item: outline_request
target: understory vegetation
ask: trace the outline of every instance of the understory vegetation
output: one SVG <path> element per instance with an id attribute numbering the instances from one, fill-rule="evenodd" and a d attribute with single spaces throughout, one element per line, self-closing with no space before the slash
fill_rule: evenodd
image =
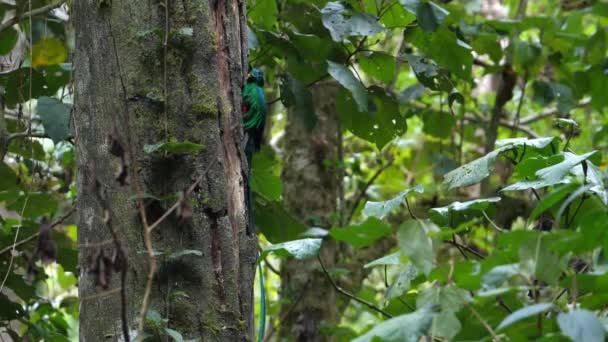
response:
<path id="1" fill-rule="evenodd" d="M 298 260 L 312 266 L 323 287 L 302 289 L 315 294 L 323 305 L 339 308 L 336 322 L 321 322 L 320 335 L 327 341 L 523 341 L 527 340 L 605 342 L 608 329 L 608 192 L 606 187 L 608 138 L 608 2 L 602 0 L 443 0 L 247 0 L 248 64 L 264 70 L 268 115 L 263 147 L 253 158 L 251 178 L 253 215 L 260 245 L 263 282 L 255 282 L 255 322 L 266 321 L 266 329 L 255 336 L 261 341 L 289 340 L 282 327 L 291 310 L 299 305 L 300 293 L 289 293 L 283 271 L 289 261 Z M 78 341 L 78 248 L 75 220 L 76 186 L 75 144 L 71 112 L 74 97 L 72 56 L 75 35 L 70 1 L 19 0 L 0 2 L 0 157 L 0 340 Z M 332 209 L 295 215 L 283 202 L 289 191 L 304 202 L 315 201 L 305 174 L 287 185 L 297 168 L 285 166 L 297 148 L 287 143 L 286 128 L 295 121 L 302 127 L 315 157 L 301 162 L 311 163 L 338 188 Z M 163 313 L 150 309 L 145 322 L 152 328 L 147 340 L 188 341 Z M 159 27 L 132 37 L 176 44 L 198 33 L 191 27 Z M 174 139 L 147 146 L 145 153 L 198 154 L 204 146 Z M 328 120 L 320 112 L 338 123 L 330 139 L 314 137 Z M 150 106 L 163 106 L 165 93 L 152 90 L 144 98 Z M 171 253 L 167 258 L 203 257 L 197 249 Z M 167 209 L 190 191 L 157 200 Z M 314 92 L 312 88 L 330 85 L 338 89 L 335 94 Z M 180 221 L 192 218 L 186 204 L 177 210 Z M 99 268 L 99 279 L 119 277 Z M 327 293 L 336 293 L 336 302 L 325 300 Z M 329 249 L 336 258 L 323 258 Z"/>

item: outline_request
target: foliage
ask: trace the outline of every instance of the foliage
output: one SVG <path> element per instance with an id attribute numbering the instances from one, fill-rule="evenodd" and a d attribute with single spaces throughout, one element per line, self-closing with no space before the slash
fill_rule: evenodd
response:
<path id="1" fill-rule="evenodd" d="M 356 256 L 360 249 L 377 250 L 375 256 L 357 265 L 347 256 L 337 261 L 337 267 L 365 268 L 366 282 L 352 287 L 352 292 L 395 317 L 386 320 L 380 312 L 351 298 L 338 328 L 329 330 L 337 340 L 386 341 L 416 340 L 426 334 L 437 340 L 523 340 L 543 337 L 581 341 L 604 340 L 607 317 L 603 308 L 608 296 L 599 285 L 605 279 L 608 236 L 600 223 L 608 214 L 605 182 L 606 116 L 607 16 L 607 5 L 600 0 L 575 8 L 548 0 L 530 2 L 510 1 L 493 9 L 482 1 L 373 0 L 355 1 L 291 1 L 249 0 L 248 28 L 251 37 L 250 58 L 255 65 L 263 67 L 270 80 L 268 91 L 279 93 L 280 104 L 274 107 L 273 147 L 279 156 L 283 153 L 280 137 L 286 107 L 296 107 L 294 113 L 315 130 L 314 99 L 306 88 L 319 81 L 334 80 L 341 87 L 334 104 L 345 134 L 344 159 L 337 162 L 345 171 L 346 206 L 355 205 L 352 223 L 339 219 L 331 227 L 311 227 L 308 232 L 284 214 L 260 219 L 266 214 L 256 214 L 258 227 L 274 245 L 265 248 L 285 251 L 285 244 L 301 244 L 303 236 L 322 240 L 321 252 L 330 239 L 353 248 Z M 276 188 L 277 176 L 254 171 L 257 193 Z M 383 250 L 381 241 L 397 241 L 391 251 Z M 273 196 L 273 212 L 280 212 L 280 197 Z M 295 255 L 281 252 L 272 258 L 276 262 Z M 358 198 L 363 190 L 364 199 L 360 206 Z"/>
<path id="2" fill-rule="evenodd" d="M 344 255 L 325 276 L 348 279 L 354 269 L 365 274 L 365 282 L 353 285 L 338 326 L 327 330 L 337 341 L 417 341 L 422 335 L 438 340 L 546 340 L 604 341 L 606 333 L 608 292 L 606 154 L 608 143 L 608 54 L 608 4 L 604 1 L 513 0 L 489 9 L 483 1 L 379 0 L 305 1 L 248 0 L 247 38 L 251 64 L 265 69 L 267 92 L 277 98 L 271 110 L 272 128 L 265 147 L 254 157 L 252 179 L 254 215 L 268 264 L 280 264 L 285 258 L 312 259 L 332 240 L 366 260 Z M 0 31 L 0 55 L 21 54 L 23 62 L 0 72 L 3 110 L 0 122 L 0 151 L 6 151 L 0 167 L 0 281 L 0 333 L 20 339 L 60 341 L 77 340 L 76 261 L 76 228 L 64 217 L 75 200 L 75 158 L 70 121 L 72 91 L 70 54 L 74 33 L 61 16 L 45 12 Z M 335 105 L 345 142 L 341 161 L 322 161 L 344 172 L 345 208 L 353 208 L 352 218 L 340 211 L 330 227 L 295 220 L 282 205 L 281 160 L 285 148 L 280 141 L 287 106 L 296 106 L 294 113 L 312 133 L 318 123 L 310 86 L 327 79 L 340 85 Z M 205 149 L 201 145 L 173 140 L 144 146 L 145 153 L 195 154 Z M 279 278 L 267 274 L 270 323 L 281 325 L 280 309 L 287 301 L 278 299 Z M 157 338 L 183 339 L 158 312 L 148 311 L 148 324 Z M 24 10 L 1 1 L 0 10 L 5 19 Z M 172 252 L 169 258 L 201 258 L 197 249 Z M 196 34 L 195 29 L 185 26 L 174 34 L 185 36 Z M 314 289 L 321 294 L 336 284 L 328 280 L 326 289 Z M 32 0 L 34 7 L 49 3 Z M 153 30 L 135 35 L 161 34 Z"/>

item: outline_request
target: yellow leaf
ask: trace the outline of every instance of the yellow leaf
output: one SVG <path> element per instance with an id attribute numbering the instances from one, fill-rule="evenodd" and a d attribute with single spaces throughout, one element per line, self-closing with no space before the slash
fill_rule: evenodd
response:
<path id="1" fill-rule="evenodd" d="M 55 38 L 49 37 L 50 38 L 45 38 L 37 42 L 33 47 L 32 66 L 36 67 L 41 66 L 57 64 L 63 63 L 66 60 L 68 53 L 63 43 L 59 40 Z"/>

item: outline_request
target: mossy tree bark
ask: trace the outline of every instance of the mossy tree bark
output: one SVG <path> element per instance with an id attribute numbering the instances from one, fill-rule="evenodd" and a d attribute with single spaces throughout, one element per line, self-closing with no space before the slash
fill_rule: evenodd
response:
<path id="1" fill-rule="evenodd" d="M 329 228 L 337 223 L 338 207 L 341 179 L 337 164 L 341 142 L 341 133 L 335 107 L 335 100 L 339 87 L 336 82 L 325 82 L 317 84 L 311 88 L 317 121 L 312 131 L 308 130 L 302 118 L 296 116 L 294 108 L 289 108 L 288 121 L 285 130 L 285 155 L 283 173 L 283 197 L 286 208 L 294 216 L 309 225 Z M 282 339 L 290 341 L 325 341 L 329 338 L 321 332 L 323 325 L 335 325 L 339 320 L 338 295 L 330 286 L 316 259 L 302 261 L 290 259 L 281 266 L 281 297 L 285 302 L 282 308 L 279 334 Z M 327 268 L 335 264 L 339 246 L 332 241 L 325 241 L 320 256 Z"/>
<path id="2" fill-rule="evenodd" d="M 241 93 L 247 61 L 244 2 L 236 0 L 183 0 L 179 1 L 113 0 L 80 0 L 73 2 L 74 22 L 76 32 L 74 133 L 76 138 L 78 170 L 80 341 L 123 340 L 123 315 L 131 340 L 137 329 L 150 261 L 144 242 L 144 224 L 138 203 L 143 200 L 147 224 L 153 224 L 178 198 L 177 194 L 190 187 L 194 190 L 180 205 L 183 221 L 174 212 L 151 232 L 151 241 L 158 263 L 150 295 L 150 308 L 168 320 L 168 327 L 179 332 L 187 339 L 198 338 L 204 341 L 249 341 L 253 339 L 252 291 L 258 237 L 248 233 L 244 195 L 246 162 L 242 154 Z M 194 142 L 205 146 L 201 152 L 187 154 L 145 153 L 143 146 L 171 140 Z M 125 270 L 124 292 L 121 288 L 122 270 Z M 124 250 L 126 262 L 120 259 L 120 249 Z"/>

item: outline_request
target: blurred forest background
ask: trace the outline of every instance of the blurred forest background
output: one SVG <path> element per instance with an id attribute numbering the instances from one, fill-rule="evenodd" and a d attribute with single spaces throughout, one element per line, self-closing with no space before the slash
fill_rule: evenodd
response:
<path id="1" fill-rule="evenodd" d="M 604 341 L 608 327 L 608 193 L 605 186 L 608 139 L 608 2 L 601 0 L 347 0 L 247 0 L 249 64 L 264 70 L 268 115 L 263 148 L 254 156 L 252 173 L 253 211 L 259 237 L 263 281 L 255 283 L 255 321 L 266 320 L 266 329 L 256 337 L 261 341 L 467 341 L 490 340 Z M 72 119 L 74 31 L 72 1 L 6 0 L 0 1 L 0 157 L 0 341 L 78 341 L 77 227 L 75 223 L 75 148 Z M 148 322 L 158 328 L 149 340 L 188 340 L 154 310 L 148 313 Z M 137 33 L 135 39 L 162 38 L 166 33 L 160 29 Z M 191 27 L 173 28 L 169 38 L 196 34 Z M 162 103 L 164 95 L 150 91 L 145 100 Z"/>

